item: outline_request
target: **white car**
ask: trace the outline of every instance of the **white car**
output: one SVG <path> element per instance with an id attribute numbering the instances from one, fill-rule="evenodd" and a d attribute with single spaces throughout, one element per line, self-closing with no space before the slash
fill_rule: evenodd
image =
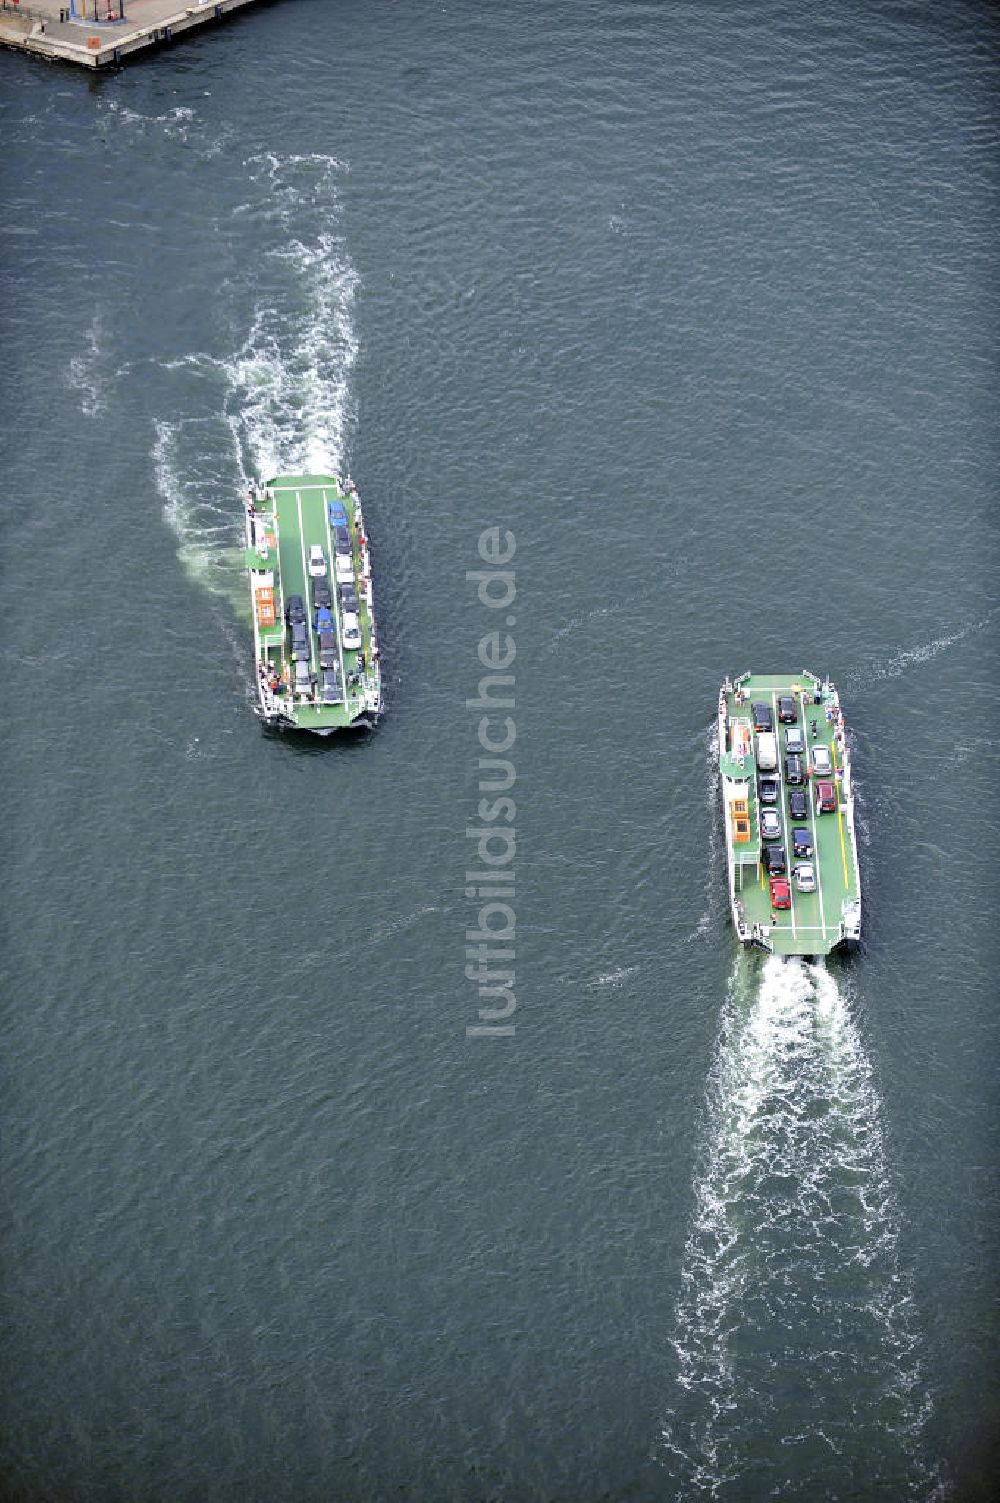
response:
<path id="1" fill-rule="evenodd" d="M 342 615 L 342 633 L 341 638 L 343 648 L 347 650 L 356 650 L 362 647 L 362 638 L 358 614 L 346 611 Z"/>
<path id="2" fill-rule="evenodd" d="M 327 572 L 327 565 L 324 551 L 321 545 L 316 544 L 310 546 L 308 562 L 308 571 L 310 576 L 317 577 L 325 576 Z"/>
<path id="3" fill-rule="evenodd" d="M 814 746 L 811 750 L 812 773 L 818 777 L 831 777 L 833 773 L 833 765 L 830 751 L 824 746 Z"/>
<path id="4" fill-rule="evenodd" d="M 808 862 L 800 862 L 794 866 L 792 874 L 797 890 L 801 892 L 812 892 L 816 890 L 815 872 L 813 864 Z"/>
<path id="5" fill-rule="evenodd" d="M 353 560 L 351 556 L 337 553 L 335 557 L 336 577 L 338 584 L 348 583 L 353 584 L 354 580 L 354 573 Z"/>
<path id="6" fill-rule="evenodd" d="M 298 695 L 308 697 L 312 695 L 312 681 L 309 662 L 296 661 L 294 665 L 294 692 Z"/>

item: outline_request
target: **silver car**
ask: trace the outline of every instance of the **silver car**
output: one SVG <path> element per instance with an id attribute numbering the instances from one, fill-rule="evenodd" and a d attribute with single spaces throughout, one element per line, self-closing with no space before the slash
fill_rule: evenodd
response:
<path id="1" fill-rule="evenodd" d="M 761 834 L 764 840 L 769 841 L 780 840 L 782 834 L 780 817 L 774 809 L 766 808 L 761 810 L 760 817 Z"/>
<path id="2" fill-rule="evenodd" d="M 833 764 L 830 752 L 826 746 L 812 746 L 811 753 L 811 761 L 813 774 L 818 777 L 831 777 L 833 773 Z"/>
<path id="3" fill-rule="evenodd" d="M 808 862 L 800 862 L 794 866 L 792 874 L 797 890 L 801 892 L 812 892 L 816 890 L 815 870 L 813 864 Z"/>

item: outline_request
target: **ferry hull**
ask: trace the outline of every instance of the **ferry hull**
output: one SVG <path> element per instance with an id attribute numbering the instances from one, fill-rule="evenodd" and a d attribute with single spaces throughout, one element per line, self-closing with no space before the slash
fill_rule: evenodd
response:
<path id="1" fill-rule="evenodd" d="M 857 948 L 861 931 L 861 889 L 854 821 L 854 801 L 850 756 L 839 697 L 833 684 L 805 671 L 797 675 L 744 675 L 724 683 L 719 695 L 718 730 L 720 781 L 731 916 L 736 937 L 743 946 L 774 954 L 814 957 Z"/>
<path id="2" fill-rule="evenodd" d="M 251 485 L 246 504 L 246 563 L 253 616 L 259 718 L 268 729 L 327 737 L 341 730 L 375 727 L 383 708 L 378 638 L 375 620 L 370 548 L 356 486 L 333 475 L 286 475 L 274 478 L 261 488 Z"/>

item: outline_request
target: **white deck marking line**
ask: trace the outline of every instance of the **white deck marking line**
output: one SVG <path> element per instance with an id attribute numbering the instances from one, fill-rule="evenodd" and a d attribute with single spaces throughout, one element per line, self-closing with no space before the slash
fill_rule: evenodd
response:
<path id="1" fill-rule="evenodd" d="M 284 597 L 283 574 L 281 567 L 279 519 L 276 500 L 273 504 L 272 514 L 275 543 L 275 571 L 278 577 L 278 587 L 280 610 L 277 618 L 280 623 L 279 654 L 279 661 L 282 671 L 287 671 L 286 644 L 286 636 L 287 624 L 284 613 L 285 602 Z M 293 687 L 288 683 L 287 694 L 289 705 L 294 705 Z"/>
<path id="2" fill-rule="evenodd" d="M 332 571 L 331 580 L 331 592 L 337 640 L 338 656 L 340 667 L 342 702 L 345 714 L 350 722 L 350 713 L 348 709 L 346 673 L 343 657 L 343 641 L 339 594 L 339 584 L 336 577 L 336 557 L 333 544 L 329 513 L 329 498 L 324 494 L 323 501 L 328 549 Z M 325 492 L 331 487 L 322 487 Z M 339 493 L 334 499 L 341 499 Z"/>
<path id="3" fill-rule="evenodd" d="M 300 548 L 304 575 L 304 579 L 307 639 L 309 643 L 309 658 L 311 670 L 315 676 L 318 688 L 318 664 L 314 642 L 314 634 L 312 630 L 310 576 L 306 554 L 301 502 L 301 497 L 298 490 L 295 491 L 299 526 Z M 313 704 L 317 703 L 315 691 L 312 696 Z"/>
<path id="4" fill-rule="evenodd" d="M 776 696 L 777 690 L 771 689 L 773 727 L 776 749 L 777 772 L 779 783 L 779 804 L 782 835 L 782 848 L 785 856 L 786 878 L 789 891 L 792 938 L 796 939 L 795 903 L 792 884 L 790 860 L 786 840 L 786 806 L 782 755 L 780 737 L 780 726 L 777 709 Z"/>
<path id="5" fill-rule="evenodd" d="M 272 485 L 267 488 L 277 491 L 302 493 L 326 490 L 330 490 L 330 483 L 323 484 L 315 484 L 303 486 L 289 485 L 284 486 L 278 485 Z"/>
<path id="6" fill-rule="evenodd" d="M 826 927 L 822 925 L 799 925 L 799 932 L 803 934 L 810 933 L 820 933 L 825 935 L 827 931 Z"/>
<path id="7" fill-rule="evenodd" d="M 809 814 L 813 845 L 814 861 L 822 927 L 825 937 L 827 926 L 822 881 L 819 839 L 816 827 L 816 816 L 815 800 L 813 796 L 814 784 L 808 781 L 807 804 Z"/>
<path id="8" fill-rule="evenodd" d="M 360 607 L 360 596 L 358 588 L 359 582 L 355 563 L 354 542 L 351 533 L 351 525 L 353 521 L 355 534 L 357 530 L 357 523 L 356 519 L 357 509 L 357 501 L 352 497 L 350 514 L 348 518 L 348 537 L 351 548 L 352 582 L 355 593 L 358 597 L 358 614 L 359 627 L 361 622 Z M 359 692 L 356 697 L 358 702 L 355 706 L 360 711 L 359 704 L 361 697 Z M 347 691 L 345 682 L 345 711 L 347 708 Z M 357 664 L 357 656 L 355 662 L 355 671 Z"/>
<path id="9" fill-rule="evenodd" d="M 273 529 L 275 544 L 274 548 L 276 567 L 276 571 L 278 578 L 278 589 L 280 609 L 277 617 L 282 623 L 282 639 L 284 632 L 284 603 L 283 580 L 280 564 L 280 542 L 277 504 L 275 503 L 272 512 Z"/>

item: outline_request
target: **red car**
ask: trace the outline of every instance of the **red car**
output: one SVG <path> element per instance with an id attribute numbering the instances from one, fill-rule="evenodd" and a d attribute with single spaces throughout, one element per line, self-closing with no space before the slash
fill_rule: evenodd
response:
<path id="1" fill-rule="evenodd" d="M 770 879 L 770 894 L 772 907 L 774 910 L 791 909 L 791 897 L 789 883 L 783 878 L 775 877 Z"/>
<path id="2" fill-rule="evenodd" d="M 833 812 L 837 809 L 837 791 L 834 783 L 830 781 L 820 781 L 815 784 L 816 813 Z"/>

